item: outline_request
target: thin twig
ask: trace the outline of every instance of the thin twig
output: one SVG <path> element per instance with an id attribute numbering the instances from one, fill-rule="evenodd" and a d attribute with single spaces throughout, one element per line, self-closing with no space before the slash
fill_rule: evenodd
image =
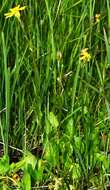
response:
<path id="1" fill-rule="evenodd" d="M 16 150 L 19 152 L 23 153 L 23 151 L 21 149 L 14 147 L 10 145 L 7 146 L 10 148 Z M 4 145 L 4 143 L 0 141 L 0 144 Z"/>

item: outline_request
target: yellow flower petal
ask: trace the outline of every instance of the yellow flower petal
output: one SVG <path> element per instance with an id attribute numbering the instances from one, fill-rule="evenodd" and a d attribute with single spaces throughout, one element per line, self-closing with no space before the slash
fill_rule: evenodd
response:
<path id="1" fill-rule="evenodd" d="M 20 20 L 20 15 L 19 11 L 15 13 L 15 17 L 19 18 L 17 19 Z"/>
<path id="2" fill-rule="evenodd" d="M 88 52 L 88 48 L 84 48 L 86 49 L 82 49 L 80 55 L 80 60 L 84 62 L 89 62 L 91 58 L 91 56 Z"/>
<path id="3" fill-rule="evenodd" d="M 25 10 L 26 6 L 22 6 L 24 7 L 20 7 L 19 10 Z"/>
<path id="4" fill-rule="evenodd" d="M 101 22 L 100 21 L 100 19 L 101 15 L 99 14 L 96 14 L 95 17 L 96 24 L 97 23 Z"/>
<path id="5" fill-rule="evenodd" d="M 17 6 L 13 8 L 10 8 L 10 10 L 11 12 L 15 12 L 19 10 L 20 5 Z"/>
<path id="6" fill-rule="evenodd" d="M 6 18 L 12 17 L 13 15 L 13 13 L 8 13 L 4 14 Z"/>

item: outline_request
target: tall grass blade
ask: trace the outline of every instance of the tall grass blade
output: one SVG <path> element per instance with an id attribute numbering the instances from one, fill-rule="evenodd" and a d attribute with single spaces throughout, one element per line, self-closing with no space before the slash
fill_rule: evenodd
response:
<path id="1" fill-rule="evenodd" d="M 4 136 L 5 148 L 5 152 L 4 152 L 7 156 L 8 154 L 8 138 L 10 119 L 10 70 L 7 65 L 7 51 L 5 41 L 4 33 L 2 31 L 2 38 L 3 52 L 3 56 L 4 70 L 5 86 L 5 97 L 6 113 L 6 124 L 5 121 L 3 125 L 4 131 Z"/>

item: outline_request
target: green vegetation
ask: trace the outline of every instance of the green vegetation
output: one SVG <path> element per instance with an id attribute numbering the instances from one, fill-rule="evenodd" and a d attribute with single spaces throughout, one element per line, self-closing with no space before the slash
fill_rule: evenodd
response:
<path id="1" fill-rule="evenodd" d="M 109 0 L 46 0 L 2 0 L 0 4 L 0 101 L 0 190 L 13 190 L 17 189 L 26 190 L 36 189 L 63 190 L 106 190 L 110 189 L 110 5 Z M 4 14 L 10 12 L 10 8 L 16 7 L 18 5 L 27 7 L 20 9 L 8 18 Z M 85 50 L 86 54 L 82 55 Z"/>

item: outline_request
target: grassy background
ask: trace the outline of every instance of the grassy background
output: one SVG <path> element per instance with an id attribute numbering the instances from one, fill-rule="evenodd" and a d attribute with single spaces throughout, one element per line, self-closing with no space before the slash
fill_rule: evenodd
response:
<path id="1" fill-rule="evenodd" d="M 0 25 L 0 108 L 0 152 L 1 156 L 0 163 L 0 189 L 22 189 L 26 190 L 35 189 L 60 189 L 64 190 L 91 189 L 107 189 L 109 185 L 110 167 L 109 165 L 110 161 L 110 108 L 109 104 L 110 100 L 110 18 L 110 9 L 109 0 L 102 0 L 98 1 L 94 0 L 59 0 L 55 1 L 43 0 L 20 0 L 13 1 L 3 0 L 0 4 L 0 14 L 1 18 Z M 4 13 L 8 12 L 10 8 L 19 4 L 28 6 L 25 10 L 21 12 L 21 23 L 14 17 L 5 20 Z M 80 62 L 80 51 L 84 48 L 88 48 L 91 55 L 91 60 L 87 63 Z M 96 23 L 95 16 L 97 13 L 101 14 L 100 22 Z M 20 181 L 12 177 L 16 172 L 20 177 Z M 58 58 L 58 52 L 62 53 L 62 58 Z"/>

